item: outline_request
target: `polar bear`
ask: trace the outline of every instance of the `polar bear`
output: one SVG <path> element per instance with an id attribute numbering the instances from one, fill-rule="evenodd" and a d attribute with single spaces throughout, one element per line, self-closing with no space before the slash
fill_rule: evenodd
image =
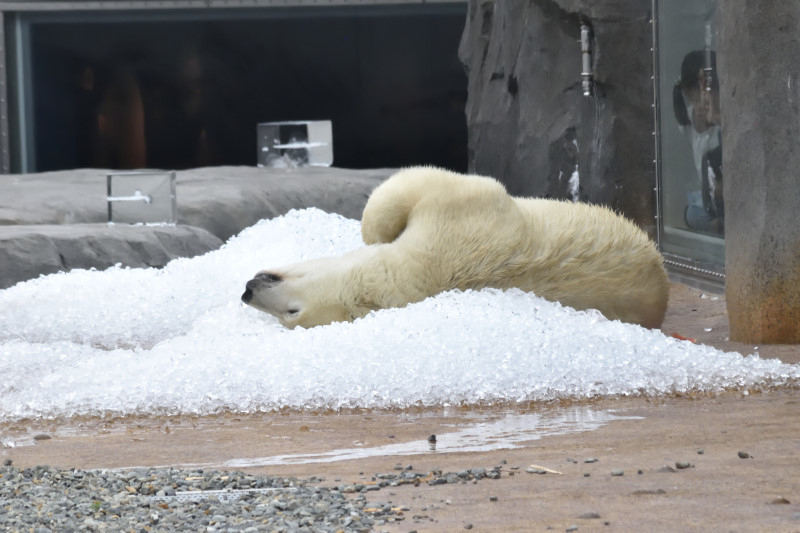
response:
<path id="1" fill-rule="evenodd" d="M 364 208 L 361 229 L 366 246 L 337 257 L 312 260 L 258 273 L 247 284 L 241 299 L 250 306 L 273 315 L 286 327 L 310 327 L 359 318 L 376 309 L 404 306 L 450 289 L 517 288 L 579 310 L 597 309 L 607 317 L 655 329 L 663 322 L 668 296 L 668 281 L 659 252 L 646 234 L 631 222 L 604 207 L 564 201 L 511 197 L 500 183 L 492 178 L 461 174 L 433 167 L 413 167 L 400 170 L 376 188 Z"/>

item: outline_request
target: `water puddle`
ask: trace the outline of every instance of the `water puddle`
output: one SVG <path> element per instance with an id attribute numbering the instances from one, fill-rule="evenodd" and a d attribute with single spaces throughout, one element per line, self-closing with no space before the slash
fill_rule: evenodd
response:
<path id="1" fill-rule="evenodd" d="M 562 435 L 595 430 L 611 421 L 642 419 L 642 417 L 617 415 L 611 410 L 597 411 L 587 407 L 574 407 L 552 413 L 508 413 L 499 418 L 463 424 L 449 424 L 456 430 L 436 435 L 435 451 L 444 453 L 482 452 L 495 450 L 520 448 L 531 442 L 546 436 Z M 231 459 L 209 467 L 235 469 L 268 466 L 325 463 L 375 457 L 406 456 L 431 453 L 431 446 L 428 440 L 416 440 L 373 447 L 354 447 L 338 449 L 320 453 L 287 454 L 259 457 Z"/>
<path id="2" fill-rule="evenodd" d="M 8 457 L 20 464 L 61 464 L 84 468 L 134 468 L 142 466 L 233 469 L 332 463 L 373 458 L 494 451 L 524 448 L 544 437 L 582 433 L 596 430 L 614 421 L 643 419 L 626 414 L 630 405 L 616 403 L 608 409 L 595 404 L 540 408 L 483 407 L 470 409 L 447 407 L 406 410 L 359 410 L 338 413 L 284 412 L 240 414 L 224 413 L 208 416 L 145 416 L 114 418 L 84 417 L 55 420 L 30 420 L 0 425 L 0 457 Z M 435 450 L 428 441 L 433 433 L 436 437 Z"/>

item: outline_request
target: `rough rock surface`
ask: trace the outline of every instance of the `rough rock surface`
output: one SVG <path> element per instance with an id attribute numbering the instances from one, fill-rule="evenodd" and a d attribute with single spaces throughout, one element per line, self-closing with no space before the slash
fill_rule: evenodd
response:
<path id="1" fill-rule="evenodd" d="M 176 191 L 178 211 L 178 225 L 149 227 L 118 225 L 107 226 L 106 176 L 109 171 L 90 169 L 23 175 L 0 175 L 0 289 L 37 276 L 75 268 L 106 268 L 117 263 L 133 267 L 160 266 L 177 257 L 191 257 L 219 247 L 224 241 L 260 220 L 281 215 L 294 208 L 315 207 L 358 220 L 371 190 L 392 173 L 392 169 L 358 170 L 307 167 L 292 169 L 272 169 L 249 167 L 213 167 L 178 172 Z"/>
<path id="2" fill-rule="evenodd" d="M 800 236 L 796 217 L 800 210 L 797 174 L 800 158 L 796 143 L 800 135 L 800 77 L 798 70 L 800 19 L 800 6 L 795 2 L 766 3 L 755 0 L 726 3 L 718 14 L 719 36 L 720 99 L 723 125 L 723 165 L 727 172 L 724 193 L 726 212 L 734 215 L 726 219 L 726 291 L 732 340 L 757 343 L 800 343 Z"/>
<path id="3" fill-rule="evenodd" d="M 392 169 L 363 170 L 311 167 L 280 169 L 248 167 L 210 167 L 177 172 L 177 191 L 178 223 L 204 228 L 224 241 L 259 220 L 280 215 L 294 208 L 317 207 L 325 211 L 338 213 L 349 218 L 359 219 L 368 196 L 375 187 L 392 173 Z M 23 175 L 0 175 L 0 225 L 17 224 L 66 224 L 107 222 L 106 183 L 107 170 L 82 169 L 76 170 Z"/>
<path id="4" fill-rule="evenodd" d="M 162 267 L 175 258 L 201 255 L 222 246 L 222 241 L 207 231 L 196 227 L 180 225 L 170 226 L 149 226 L 90 224 L 71 224 L 73 225 L 0 226 L 0 289 L 7 288 L 19 282 L 43 275 L 74 269 L 105 269 L 118 263 L 131 267 Z"/>
<path id="5" fill-rule="evenodd" d="M 654 140 L 646 132 L 653 131 L 653 101 L 651 3 L 637 0 L 532 0 L 528 2 L 496 2 L 492 0 L 471 0 L 459 54 L 468 71 L 469 83 L 467 109 L 470 171 L 501 178 L 512 194 L 573 199 L 608 205 L 627 216 L 652 233 L 655 225 L 655 195 Z M 594 83 L 591 98 L 582 95 L 580 27 L 583 22 L 591 27 Z M 570 180 L 577 169 L 580 186 L 574 196 Z"/>

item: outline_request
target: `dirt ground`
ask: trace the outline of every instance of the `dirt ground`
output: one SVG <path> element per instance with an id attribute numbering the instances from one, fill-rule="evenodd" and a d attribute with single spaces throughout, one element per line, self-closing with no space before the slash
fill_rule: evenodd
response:
<path id="1" fill-rule="evenodd" d="M 501 406 L 491 409 L 426 409 L 398 412 L 365 411 L 334 414 L 275 413 L 242 417 L 229 416 L 99 420 L 79 420 L 67 427 L 50 423 L 22 424 L 0 427 L 0 434 L 23 445 L 0 449 L 0 460 L 11 459 L 16 467 L 48 464 L 59 467 L 118 468 L 137 466 L 192 466 L 244 470 L 265 474 L 325 478 L 320 484 L 371 483 L 376 473 L 393 473 L 395 465 L 410 466 L 415 472 L 501 466 L 501 479 L 455 484 L 387 487 L 367 494 L 368 500 L 409 508 L 391 522 L 375 528 L 393 532 L 462 531 L 524 532 L 533 531 L 672 532 L 677 531 L 800 532 L 800 388 L 748 393 L 741 392 L 685 398 L 613 399 L 571 405 Z M 800 363 L 799 346 L 749 346 L 729 342 L 724 297 L 673 284 L 665 330 L 724 350 Z M 427 449 L 426 437 L 435 433 L 443 445 L 450 435 L 466 441 L 473 433 L 488 445 L 509 443 L 527 414 L 540 422 L 515 448 L 465 452 Z M 592 430 L 587 429 L 610 412 L 619 417 Z M 555 421 L 565 416 L 573 430 L 565 433 Z M 555 471 L 545 474 L 525 472 L 532 465 Z"/>

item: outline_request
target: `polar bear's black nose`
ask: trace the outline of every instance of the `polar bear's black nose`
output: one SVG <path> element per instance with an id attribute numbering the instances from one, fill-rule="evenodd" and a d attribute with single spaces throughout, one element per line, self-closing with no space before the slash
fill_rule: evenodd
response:
<path id="1" fill-rule="evenodd" d="M 253 291 L 249 288 L 247 288 L 243 294 L 242 293 L 241 299 L 244 303 L 249 304 L 253 297 Z"/>

